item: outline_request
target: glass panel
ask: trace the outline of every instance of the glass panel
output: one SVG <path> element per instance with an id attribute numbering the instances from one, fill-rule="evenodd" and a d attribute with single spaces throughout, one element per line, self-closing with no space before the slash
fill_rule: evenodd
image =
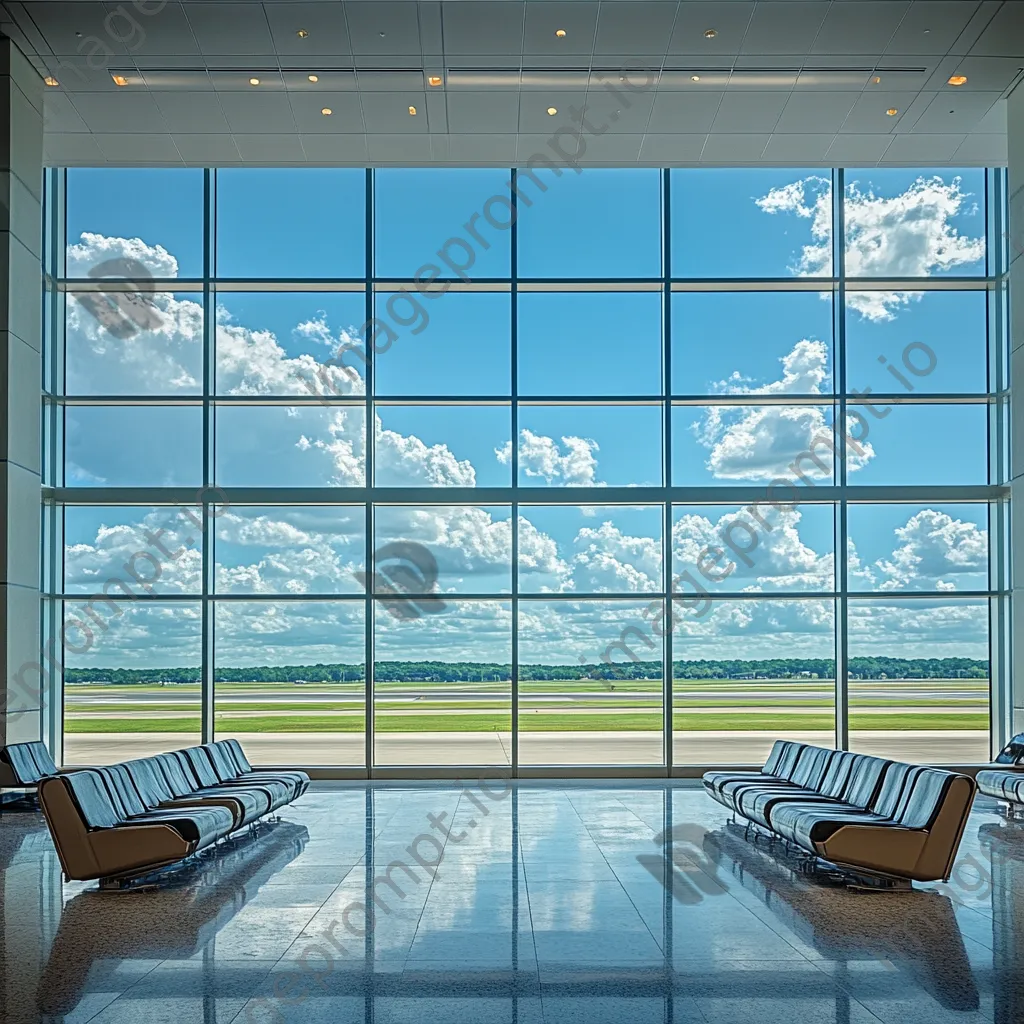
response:
<path id="1" fill-rule="evenodd" d="M 190 746 L 200 742 L 201 722 L 200 670 L 201 660 L 201 610 L 198 602 L 91 602 L 65 601 L 63 650 L 65 685 L 64 758 L 66 764 L 91 765 L 114 763 Z"/>
<path id="2" fill-rule="evenodd" d="M 987 453 L 988 406 L 984 405 L 873 405 L 850 406 L 851 434 L 856 443 L 847 462 L 848 475 L 856 471 L 855 484 L 940 485 L 986 484 L 988 476 Z"/>
<path id="3" fill-rule="evenodd" d="M 913 277 L 985 275 L 985 171 L 981 169 L 955 170 L 947 168 L 922 170 L 873 168 L 864 170 L 846 169 L 845 178 L 844 214 L 846 235 L 845 273 L 850 277 Z"/>
<path id="4" fill-rule="evenodd" d="M 306 168 L 233 168 L 216 170 L 217 203 L 216 244 L 217 274 L 222 277 L 278 277 L 302 279 L 363 277 L 365 262 L 365 173 L 362 169 Z"/>
<path id="5" fill-rule="evenodd" d="M 662 393 L 662 297 L 656 293 L 520 293 L 518 297 L 518 393 L 531 396 L 630 395 L 656 396 Z"/>
<path id="6" fill-rule="evenodd" d="M 365 296 L 361 293 L 217 293 L 216 358 L 216 387 L 218 394 L 246 396 L 250 395 L 325 394 L 330 397 L 365 394 L 362 329 L 366 317 Z M 327 360 L 336 360 L 343 365 L 323 366 Z M 346 347 L 353 346 L 357 351 L 346 354 Z"/>
<path id="7" fill-rule="evenodd" d="M 216 465 L 218 483 L 223 486 L 362 486 L 365 478 L 364 431 L 365 411 L 363 407 L 277 406 L 221 406 L 216 409 L 217 437 Z"/>
<path id="8" fill-rule="evenodd" d="M 660 591 L 662 587 L 662 508 L 652 506 L 521 506 L 519 524 L 519 586 L 522 593 L 566 592 L 589 593 L 605 592 L 616 593 Z"/>
<path id="9" fill-rule="evenodd" d="M 435 277 L 473 279 L 510 276 L 509 169 L 485 168 L 387 168 L 374 171 L 375 229 L 375 272 L 378 277 L 412 278 L 416 275 L 429 282 Z"/>
<path id="10" fill-rule="evenodd" d="M 832 599 L 709 601 L 687 586 L 674 604 L 673 622 L 674 638 L 674 762 L 678 764 L 763 764 L 777 738 L 831 747 L 835 744 L 835 611 Z"/>
<path id="11" fill-rule="evenodd" d="M 673 443 L 672 473 L 674 485 L 707 485 L 716 480 L 725 484 L 782 481 L 799 488 L 830 482 L 834 473 L 836 440 L 833 433 L 833 411 L 831 406 L 675 406 L 672 411 Z M 793 501 L 791 488 L 786 487 L 786 500 Z M 851 469 L 858 457 L 850 455 Z"/>
<path id="12" fill-rule="evenodd" d="M 428 396 L 433 397 L 466 395 L 489 396 L 508 396 L 511 392 L 511 300 L 508 294 L 484 293 L 447 293 L 441 301 L 397 293 L 376 296 L 378 318 L 391 324 L 398 339 L 383 351 L 387 343 L 383 338 L 376 340 L 378 353 L 374 361 L 375 390 L 378 395 Z M 408 329 L 398 324 L 410 323 Z"/>
<path id="13" fill-rule="evenodd" d="M 491 486 L 509 486 L 510 472 L 501 455 L 510 442 L 510 410 L 508 406 L 377 406 L 378 431 L 376 439 L 375 476 L 377 486 L 456 487 Z"/>
<path id="14" fill-rule="evenodd" d="M 544 170 L 532 172 L 520 168 L 517 179 L 518 203 L 518 274 L 527 278 L 655 278 L 661 276 L 661 175 L 657 169 L 587 169 L 587 173 Z"/>
<path id="15" fill-rule="evenodd" d="M 827 394 L 833 390 L 832 365 L 832 306 L 830 293 L 675 293 L 672 297 L 672 389 L 674 394 Z"/>
<path id="16" fill-rule="evenodd" d="M 834 589 L 834 506 L 803 503 L 791 508 L 763 501 L 746 506 L 675 506 L 673 510 L 673 565 L 674 589 L 685 593 L 763 591 L 817 591 Z"/>
<path id="17" fill-rule="evenodd" d="M 511 603 L 500 601 L 455 601 L 445 598 L 443 607 L 398 599 L 375 600 L 376 653 L 374 695 L 375 763 L 379 765 L 509 765 L 511 753 Z"/>
<path id="18" fill-rule="evenodd" d="M 663 764 L 662 672 L 663 600 L 522 601 L 519 606 L 519 751 L 520 763 L 528 765 Z"/>
<path id="19" fill-rule="evenodd" d="M 364 606 L 361 601 L 265 602 L 218 602 L 215 607 L 217 658 L 215 681 L 215 739 L 237 738 L 254 764 L 365 766 L 365 707 Z"/>
<path id="20" fill-rule="evenodd" d="M 828 170 L 711 168 L 705 169 L 677 169 L 671 171 L 672 208 L 671 213 L 672 276 L 687 278 L 784 278 L 792 276 L 832 276 L 832 251 L 831 175 Z"/>
<path id="21" fill-rule="evenodd" d="M 988 506 L 983 504 L 928 504 L 852 504 L 848 509 L 849 555 L 849 588 L 858 591 L 957 591 L 986 590 L 988 586 Z"/>
<path id="22" fill-rule="evenodd" d="M 140 263 L 155 278 L 201 278 L 203 274 L 204 173 L 202 169 L 164 168 L 71 168 L 67 170 L 67 276 L 72 277 L 137 277 L 138 269 L 126 271 L 125 261 Z"/>
<path id="23" fill-rule="evenodd" d="M 64 527 L 64 592 L 69 593 L 89 593 L 97 596 L 132 597 L 139 593 L 174 594 L 199 594 L 202 588 L 203 511 L 201 506 L 179 508 L 163 507 L 66 507 Z"/>
<path id="24" fill-rule="evenodd" d="M 881 394 L 986 392 L 987 388 L 987 295 L 983 292 L 891 292 L 876 291 L 846 293 L 847 380 L 851 390 Z"/>
<path id="25" fill-rule="evenodd" d="M 215 531 L 216 565 L 215 587 L 219 593 L 299 594 L 327 594 L 364 592 L 363 572 L 365 560 L 365 506 L 233 506 L 217 518 Z"/>
<path id="26" fill-rule="evenodd" d="M 662 410 L 656 406 L 578 406 L 520 406 L 519 481 L 520 486 L 656 486 L 662 483 Z M 498 456 L 503 463 L 511 463 L 511 442 Z"/>
<path id="27" fill-rule="evenodd" d="M 202 409 L 198 407 L 89 406 L 65 408 L 65 486 L 199 486 L 202 482 Z"/>
<path id="28" fill-rule="evenodd" d="M 374 511 L 376 574 L 374 592 L 378 594 L 457 593 L 495 594 L 511 592 L 511 510 L 509 506 L 378 506 Z"/>
<path id="29" fill-rule="evenodd" d="M 149 395 L 202 394 L 203 369 L 203 309 L 201 296 L 151 291 L 132 293 L 117 292 L 69 295 L 66 307 L 66 345 L 65 390 L 68 395 Z"/>
<path id="30" fill-rule="evenodd" d="M 989 762 L 989 622 L 987 602 L 978 600 L 850 600 L 849 605 L 850 746 L 853 750 L 915 763 L 971 764 Z"/>

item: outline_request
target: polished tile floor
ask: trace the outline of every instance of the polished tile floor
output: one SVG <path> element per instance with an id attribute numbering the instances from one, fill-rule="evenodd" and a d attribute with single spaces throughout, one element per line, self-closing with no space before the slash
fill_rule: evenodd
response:
<path id="1" fill-rule="evenodd" d="M 951 883 L 902 894 L 858 893 L 806 875 L 785 851 L 763 842 L 748 842 L 696 783 L 505 783 L 497 781 L 455 784 L 317 784 L 260 835 L 221 846 L 156 891 L 99 892 L 94 884 L 62 884 L 57 859 L 39 814 L 5 814 L 0 823 L 3 933 L 0 1020 L 106 1024 L 272 1024 L 437 1022 L 441 1024 L 654 1024 L 928 1024 L 1024 1021 L 1024 824 L 1005 823 L 993 801 L 978 798 Z"/>

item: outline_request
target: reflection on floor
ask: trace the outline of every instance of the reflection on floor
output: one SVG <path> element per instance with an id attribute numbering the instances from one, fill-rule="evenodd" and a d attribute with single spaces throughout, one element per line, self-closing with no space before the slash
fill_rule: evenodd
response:
<path id="1" fill-rule="evenodd" d="M 285 812 L 285 821 L 200 859 L 159 890 L 100 894 L 93 884 L 61 884 L 58 860 L 37 814 L 5 815 L 0 824 L 0 886 L 3 920 L 0 1020 L 108 1024 L 240 1024 L 441 1022 L 464 1024 L 621 1024 L 831 1024 L 1018 1023 L 1024 1019 L 1024 824 L 1005 823 L 986 797 L 976 803 L 952 882 L 910 894 L 858 894 L 811 877 L 779 844 L 747 841 L 693 782 L 521 784 L 510 789 L 499 778 L 483 787 L 319 783 Z"/>

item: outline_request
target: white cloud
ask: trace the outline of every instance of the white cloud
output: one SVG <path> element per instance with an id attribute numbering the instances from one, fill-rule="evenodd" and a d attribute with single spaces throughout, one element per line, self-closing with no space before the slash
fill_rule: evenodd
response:
<path id="1" fill-rule="evenodd" d="M 869 185 L 863 190 L 857 181 L 847 185 L 844 206 L 846 236 L 845 271 L 851 277 L 923 277 L 976 263 L 985 257 L 984 226 L 976 237 L 961 234 L 951 221 L 959 215 L 976 213 L 978 206 L 963 189 L 960 176 L 946 182 L 938 175 L 918 178 L 901 193 L 889 197 L 878 195 Z M 830 183 L 818 175 L 772 190 L 755 201 L 768 214 L 791 214 L 809 221 L 813 242 L 803 247 L 793 272 L 801 276 L 831 275 L 832 228 Z M 891 320 L 899 308 L 920 297 L 921 293 L 888 291 L 847 293 L 848 306 L 869 320 Z"/>
<path id="2" fill-rule="evenodd" d="M 562 436 L 561 448 L 555 439 L 534 433 L 525 428 L 520 431 L 519 456 L 519 468 L 527 479 L 542 479 L 549 484 L 557 482 L 570 486 L 599 486 L 596 476 L 597 462 L 594 453 L 599 450 L 599 445 L 594 440 L 572 436 Z M 501 464 L 510 464 L 512 460 L 512 444 L 510 440 L 494 452 Z"/>

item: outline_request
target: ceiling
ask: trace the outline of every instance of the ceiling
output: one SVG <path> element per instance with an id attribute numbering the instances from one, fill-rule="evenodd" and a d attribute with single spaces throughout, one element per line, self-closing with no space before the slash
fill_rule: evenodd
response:
<path id="1" fill-rule="evenodd" d="M 0 30 L 16 39 L 40 73 L 60 83 L 45 89 L 45 160 L 52 165 L 512 165 L 546 152 L 553 133 L 565 155 L 583 165 L 738 166 L 1000 165 L 1006 162 L 1006 97 L 1024 69 L 1024 2 L 1013 0 L 497 0 L 341 0 L 258 2 L 242 0 L 120 0 L 26 0 L 0 3 Z M 960 88 L 946 83 L 952 75 L 967 76 Z M 581 141 L 572 119 L 585 117 Z"/>

